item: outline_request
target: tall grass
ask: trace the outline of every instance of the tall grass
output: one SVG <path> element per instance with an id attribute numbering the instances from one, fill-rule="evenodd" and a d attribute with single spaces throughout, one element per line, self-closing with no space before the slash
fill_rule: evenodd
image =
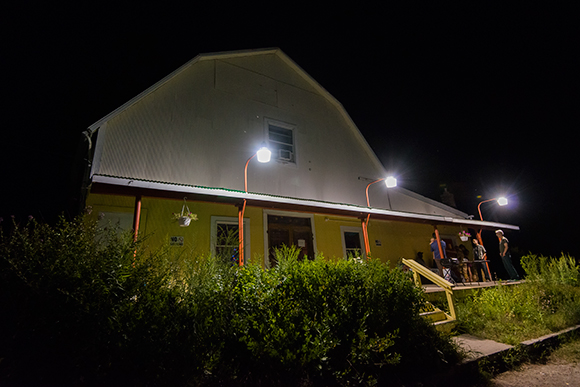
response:
<path id="1" fill-rule="evenodd" d="M 527 339 L 536 338 L 580 323 L 580 267 L 574 258 L 566 255 L 556 258 L 539 256 L 530 254 L 521 258 L 522 266 L 526 272 L 526 283 L 508 286 L 501 285 L 496 288 L 479 290 L 472 295 L 460 301 L 457 308 L 462 330 L 486 338 L 511 344 L 516 344 Z"/>
<path id="2" fill-rule="evenodd" d="M 417 364 L 426 372 L 439 372 L 459 359 L 448 338 L 441 337 L 418 313 L 424 305 L 423 295 L 406 274 L 376 261 L 361 262 L 356 260 L 327 261 L 321 255 L 312 260 L 298 261 L 298 250 L 284 247 L 276 252 L 278 265 L 269 271 L 253 264 L 238 268 L 228 256 L 176 254 L 169 247 L 147 254 L 127 235 L 120 235 L 112 228 L 102 229 L 82 218 L 71 222 L 62 220 L 55 228 L 33 222 L 1 237 L 0 246 L 0 378 L 8 383 L 74 385 L 81 383 L 99 385 L 302 385 L 400 383 L 414 377 Z"/>
<path id="3" fill-rule="evenodd" d="M 530 282 L 538 283 L 544 285 L 561 285 L 580 286 L 580 267 L 575 258 L 568 255 L 563 254 L 557 259 L 551 257 L 539 256 L 531 254 L 521 258 L 521 264 L 526 273 L 526 279 Z"/>

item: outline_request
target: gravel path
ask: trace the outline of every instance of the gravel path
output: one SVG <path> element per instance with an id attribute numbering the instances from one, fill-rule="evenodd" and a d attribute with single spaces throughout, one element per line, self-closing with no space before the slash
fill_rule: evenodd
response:
<path id="1" fill-rule="evenodd" d="M 499 375 L 491 381 L 490 386 L 495 387 L 532 387 L 537 386 L 552 387 L 569 386 L 580 387 L 580 363 L 572 363 L 560 361 L 556 361 L 545 364 L 527 364 L 523 365 L 517 370 L 505 372 Z"/>

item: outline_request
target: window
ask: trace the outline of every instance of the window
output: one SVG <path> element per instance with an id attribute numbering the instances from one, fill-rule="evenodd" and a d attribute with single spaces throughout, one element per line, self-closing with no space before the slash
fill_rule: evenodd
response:
<path id="1" fill-rule="evenodd" d="M 239 248 L 238 229 L 239 227 L 236 223 L 235 225 L 226 223 L 217 223 L 217 229 L 215 251 L 216 255 L 222 256 L 237 262 L 239 254 Z"/>
<path id="2" fill-rule="evenodd" d="M 363 249 L 362 234 L 362 228 L 358 227 L 354 227 L 340 226 L 343 246 L 343 252 L 345 257 L 348 258 L 354 257 L 361 258 L 365 257 Z"/>
<path id="3" fill-rule="evenodd" d="M 130 212 L 104 212 L 99 212 L 98 222 L 98 226 L 101 228 L 114 227 L 120 235 L 124 231 L 133 230 L 133 220 L 134 214 Z"/>
<path id="4" fill-rule="evenodd" d="M 294 134 L 295 126 L 280 122 L 267 119 L 266 122 L 268 136 L 269 148 L 272 152 L 272 157 L 279 161 L 287 163 L 295 163 L 295 143 Z"/>
<path id="5" fill-rule="evenodd" d="M 238 229 L 239 231 L 238 219 L 233 217 L 221 217 L 211 216 L 211 244 L 213 253 L 237 264 L 239 257 L 239 244 Z M 244 245 L 246 262 L 249 262 L 251 256 L 250 253 L 250 229 L 249 231 L 250 223 L 249 219 L 244 219 Z"/>

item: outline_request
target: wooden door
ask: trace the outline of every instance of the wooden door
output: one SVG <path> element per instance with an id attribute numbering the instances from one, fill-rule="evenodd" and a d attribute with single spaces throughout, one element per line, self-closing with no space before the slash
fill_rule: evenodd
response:
<path id="1" fill-rule="evenodd" d="M 272 267 L 276 265 L 276 261 L 274 255 L 274 249 L 284 245 L 289 246 L 297 246 L 300 250 L 299 259 L 314 259 L 313 238 L 311 223 L 310 218 L 293 217 L 273 215 L 268 215 L 268 239 L 270 266 Z"/>

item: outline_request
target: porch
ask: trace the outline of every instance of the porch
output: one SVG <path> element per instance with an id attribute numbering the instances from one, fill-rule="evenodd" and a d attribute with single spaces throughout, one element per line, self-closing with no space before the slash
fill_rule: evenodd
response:
<path id="1" fill-rule="evenodd" d="M 468 293 L 476 289 L 486 288 L 499 286 L 500 282 L 502 286 L 508 286 L 520 284 L 526 281 L 524 280 L 520 280 L 511 282 L 504 281 L 497 281 L 475 282 L 470 282 L 460 283 L 453 285 L 453 291 L 457 294 Z M 443 293 L 445 290 L 439 286 L 434 284 L 421 285 L 426 294 L 437 293 Z"/>
<path id="2" fill-rule="evenodd" d="M 494 287 L 499 285 L 506 286 L 518 285 L 525 280 L 507 282 L 501 281 L 473 282 L 465 282 L 453 284 L 419 263 L 413 260 L 403 258 L 401 263 L 412 270 L 415 283 L 424 290 L 428 302 L 427 307 L 421 314 L 424 318 L 431 320 L 438 330 L 444 332 L 449 332 L 455 327 L 456 321 L 455 300 L 459 297 L 463 297 L 478 289 Z M 429 284 L 422 284 L 421 278 L 427 278 L 431 283 Z M 446 310 L 441 309 L 434 304 L 443 305 L 447 304 Z"/>

